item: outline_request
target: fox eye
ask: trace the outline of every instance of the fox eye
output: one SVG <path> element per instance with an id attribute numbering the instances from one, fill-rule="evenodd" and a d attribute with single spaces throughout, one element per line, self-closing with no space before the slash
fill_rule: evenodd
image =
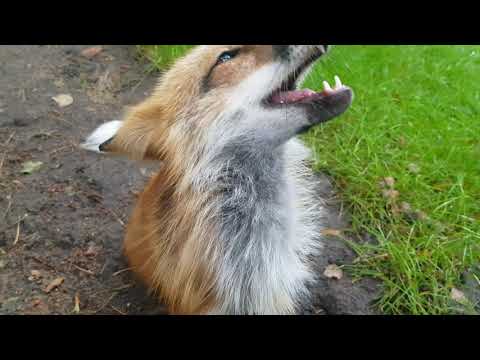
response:
<path id="1" fill-rule="evenodd" d="M 220 65 L 228 62 L 235 58 L 240 52 L 242 48 L 239 48 L 235 49 L 223 52 L 219 55 L 215 63 L 211 68 L 203 80 L 203 83 L 202 88 L 204 92 L 208 92 L 210 88 L 210 82 L 212 75 L 216 68 Z"/>
<path id="2" fill-rule="evenodd" d="M 229 61 L 233 59 L 239 52 L 239 50 L 231 50 L 233 51 L 228 51 L 224 52 L 218 57 L 216 65 L 218 65 Z"/>

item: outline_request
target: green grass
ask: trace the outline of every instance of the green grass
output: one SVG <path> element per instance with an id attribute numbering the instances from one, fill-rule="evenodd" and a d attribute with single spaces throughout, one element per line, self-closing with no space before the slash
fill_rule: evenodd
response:
<path id="1" fill-rule="evenodd" d="M 316 154 L 315 170 L 328 172 L 334 179 L 352 217 L 351 234 L 368 233 L 379 241 L 374 245 L 349 242 L 359 256 L 358 261 L 347 269 L 356 277 L 371 276 L 380 279 L 384 284 L 381 298 L 376 305 L 386 314 L 450 314 L 455 312 L 450 296 L 452 287 L 460 287 L 460 275 L 469 267 L 480 262 L 480 87 L 480 46 L 337 46 L 314 70 L 304 86 L 320 90 L 323 79 L 332 83 L 335 74 L 355 90 L 355 100 L 350 110 L 340 118 L 310 131 L 305 138 Z M 379 182 L 386 177 L 394 177 L 398 198 L 389 200 L 383 196 Z M 412 216 L 401 210 L 402 202 L 410 204 Z M 177 54 L 185 49 L 173 47 Z M 162 54 L 168 51 L 168 47 L 161 50 Z"/>
<path id="2" fill-rule="evenodd" d="M 162 70 L 166 68 L 177 58 L 185 53 L 193 45 L 138 45 L 137 48 L 139 50 L 140 54 L 147 58 L 152 64 L 152 69 Z"/>

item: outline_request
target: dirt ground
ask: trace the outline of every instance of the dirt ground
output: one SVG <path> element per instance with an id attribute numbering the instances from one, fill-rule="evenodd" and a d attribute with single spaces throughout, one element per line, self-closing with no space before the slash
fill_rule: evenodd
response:
<path id="1" fill-rule="evenodd" d="M 150 298 L 129 272 L 121 251 L 124 228 L 138 192 L 151 172 L 125 160 L 102 158 L 78 149 L 78 144 L 99 124 L 119 117 L 125 107 L 141 100 L 152 90 L 157 75 L 146 73 L 146 64 L 135 58 L 135 49 L 131 46 L 105 46 L 102 52 L 89 60 L 80 54 L 88 46 L 0 46 L 0 314 L 164 314 L 163 308 Z M 305 310 L 304 314 L 373 314 L 371 303 L 378 294 L 378 283 L 368 279 L 353 283 L 346 274 L 341 280 L 329 279 L 322 275 L 327 264 L 348 264 L 354 259 L 354 254 L 340 241 L 332 237 L 328 239 L 323 256 L 315 261 L 321 279 L 315 287 L 315 308 Z M 327 198 L 332 229 L 344 228 L 347 221 L 340 213 L 340 209 L 328 180 L 321 175 L 322 195 Z M 70 94 L 73 99 L 72 105 L 62 108 L 51 98 L 60 94 Z M 39 168 L 21 173 L 28 161 L 42 162 Z"/>

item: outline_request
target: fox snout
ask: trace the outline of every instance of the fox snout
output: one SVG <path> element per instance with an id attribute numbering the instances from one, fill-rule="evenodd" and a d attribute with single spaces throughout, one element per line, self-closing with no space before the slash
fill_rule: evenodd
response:
<path id="1" fill-rule="evenodd" d="M 326 54 L 329 49 L 329 45 L 272 45 L 273 51 L 275 56 L 283 60 L 290 60 L 294 54 L 296 49 L 301 48 L 310 48 L 313 52 L 317 52 L 320 56 Z"/>

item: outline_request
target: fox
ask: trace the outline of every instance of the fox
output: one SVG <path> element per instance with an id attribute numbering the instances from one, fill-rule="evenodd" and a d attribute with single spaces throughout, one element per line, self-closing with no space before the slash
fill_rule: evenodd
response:
<path id="1" fill-rule="evenodd" d="M 311 300 L 310 285 L 315 283 L 318 276 L 312 268 L 312 257 L 321 256 L 324 240 L 321 234 L 324 228 L 325 208 L 315 195 L 316 179 L 311 165 L 312 153 L 299 137 L 313 127 L 338 117 L 348 110 L 353 100 L 353 91 L 336 76 L 333 88 L 326 80 L 320 92 L 300 88 L 304 80 L 316 63 L 330 51 L 331 45 L 197 45 L 177 60 L 161 75 L 151 95 L 125 112 L 122 119 L 106 122 L 93 131 L 82 144 L 83 149 L 105 155 L 120 155 L 135 161 L 154 161 L 161 164 L 138 197 L 125 231 L 123 251 L 131 270 L 155 298 L 173 315 L 285 315 L 298 314 L 303 305 Z"/>

